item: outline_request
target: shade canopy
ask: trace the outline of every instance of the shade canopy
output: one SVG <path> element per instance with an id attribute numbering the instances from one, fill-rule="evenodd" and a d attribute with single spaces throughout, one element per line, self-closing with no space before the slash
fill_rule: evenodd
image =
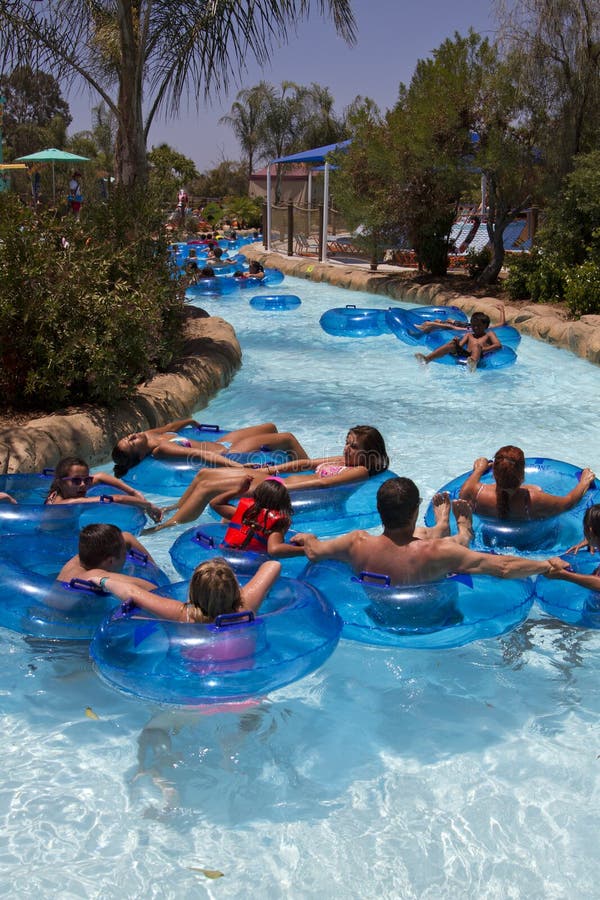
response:
<path id="1" fill-rule="evenodd" d="M 55 177 L 55 171 L 54 166 L 56 162 L 80 162 L 89 161 L 89 158 L 54 148 L 50 148 L 17 158 L 19 162 L 50 162 L 52 165 L 52 184 L 53 200 L 56 200 Z"/>
<path id="2" fill-rule="evenodd" d="M 340 150 L 346 150 L 351 143 L 351 139 L 346 140 L 310 150 L 304 151 L 279 158 L 271 161 L 272 164 L 291 163 L 308 163 L 321 164 L 325 163 L 327 155 Z"/>
<path id="3" fill-rule="evenodd" d="M 267 223 L 266 248 L 270 250 L 271 214 L 271 164 L 300 163 L 319 165 L 324 173 L 324 193 L 322 239 L 321 248 L 321 260 L 325 260 L 327 256 L 327 235 L 328 223 L 327 218 L 329 199 L 329 173 L 331 166 L 327 159 L 328 155 L 337 151 L 346 151 L 351 143 L 351 139 L 343 141 L 278 158 L 270 161 L 267 167 Z"/>
<path id="4" fill-rule="evenodd" d="M 78 162 L 89 161 L 89 158 L 65 151 L 53 148 L 50 148 L 17 158 L 19 162 Z"/>

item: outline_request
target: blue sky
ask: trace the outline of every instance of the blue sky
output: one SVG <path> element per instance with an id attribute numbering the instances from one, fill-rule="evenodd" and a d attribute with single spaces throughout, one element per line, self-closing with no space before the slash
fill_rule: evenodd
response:
<path id="1" fill-rule="evenodd" d="M 400 82 L 409 82 L 418 59 L 426 57 L 446 38 L 458 31 L 464 35 L 470 26 L 483 35 L 493 38 L 495 25 L 492 12 L 493 0 L 461 0 L 455 3 L 444 0 L 416 0 L 405 4 L 397 0 L 355 0 L 353 7 L 358 28 L 358 43 L 350 49 L 336 34 L 334 28 L 314 14 L 308 23 L 302 25 L 287 46 L 274 50 L 270 65 L 260 69 L 252 60 L 227 97 L 215 98 L 209 107 L 203 105 L 198 112 L 192 102 L 188 107 L 184 100 L 177 119 L 167 121 L 163 118 L 156 121 L 150 133 L 149 146 L 166 142 L 195 161 L 201 172 L 226 159 L 240 159 L 240 151 L 231 129 L 218 123 L 220 117 L 228 112 L 238 90 L 242 87 L 250 87 L 262 79 L 276 84 L 288 80 L 307 85 L 313 82 L 329 87 L 334 98 L 336 111 L 340 112 L 359 94 L 372 97 L 384 111 L 395 103 Z M 73 118 L 70 133 L 90 127 L 90 107 L 97 103 L 86 94 L 68 96 Z"/>

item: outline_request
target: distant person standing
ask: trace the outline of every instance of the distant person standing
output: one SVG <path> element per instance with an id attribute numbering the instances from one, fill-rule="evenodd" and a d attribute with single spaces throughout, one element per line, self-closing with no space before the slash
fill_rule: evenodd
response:
<path id="1" fill-rule="evenodd" d="M 69 187 L 68 204 L 70 209 L 77 218 L 79 218 L 81 206 L 83 201 L 83 197 L 81 191 L 81 185 L 80 181 L 82 173 L 74 172 L 69 183 Z"/>

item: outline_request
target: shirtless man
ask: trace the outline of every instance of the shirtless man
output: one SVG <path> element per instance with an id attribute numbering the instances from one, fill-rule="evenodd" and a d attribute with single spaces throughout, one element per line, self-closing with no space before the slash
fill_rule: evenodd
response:
<path id="1" fill-rule="evenodd" d="M 377 506 L 384 528 L 383 535 L 376 536 L 359 530 L 334 538 L 321 540 L 310 534 L 300 534 L 291 539 L 303 546 L 307 558 L 314 562 L 324 559 L 332 559 L 348 563 L 356 573 L 367 571 L 389 576 L 394 585 L 429 583 L 442 579 L 451 573 L 483 574 L 504 578 L 522 578 L 554 571 L 557 561 L 528 559 L 515 556 L 489 554 L 472 551 L 454 539 L 446 538 L 423 540 L 414 534 L 420 501 L 418 487 L 409 478 L 395 477 L 381 484 L 377 494 Z M 453 501 L 454 515 L 466 515 L 464 501 Z"/>
<path id="2" fill-rule="evenodd" d="M 131 533 L 121 531 L 117 526 L 101 523 L 86 525 L 81 531 L 79 537 L 79 552 L 64 565 L 57 577 L 58 581 L 69 582 L 73 579 L 87 579 L 89 570 L 102 568 L 107 574 L 121 572 L 126 559 L 127 552 L 132 549 L 147 556 L 150 562 L 154 561 L 143 546 Z M 123 575 L 133 584 L 151 590 L 156 586 L 145 579 Z"/>

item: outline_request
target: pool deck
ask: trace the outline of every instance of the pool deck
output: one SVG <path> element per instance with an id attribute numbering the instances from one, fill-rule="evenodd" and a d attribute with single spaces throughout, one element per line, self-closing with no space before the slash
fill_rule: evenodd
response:
<path id="1" fill-rule="evenodd" d="M 157 376 L 138 388 L 135 396 L 112 409 L 87 407 L 75 408 L 32 420 L 24 425 L 0 431 L 0 473 L 35 472 L 56 465 L 59 459 L 68 455 L 79 455 L 92 466 L 105 461 L 118 438 L 129 433 L 159 426 L 171 420 L 189 416 L 192 411 L 206 406 L 219 390 L 229 384 L 242 362 L 241 350 L 233 328 L 220 317 L 207 317 L 190 307 L 186 325 L 186 343 L 182 357 L 166 373 Z M 408 301 L 416 304 L 454 305 L 470 315 L 475 311 L 487 312 L 494 323 L 498 315 L 496 298 L 471 296 L 447 290 L 437 284 L 411 285 L 397 273 L 404 271 L 395 266 L 382 265 L 373 273 L 366 261 L 332 259 L 323 264 L 310 257 L 291 257 L 275 251 L 267 253 L 259 243 L 243 248 L 247 256 L 294 277 L 329 283 L 349 290 L 364 291 L 396 301 Z M 600 365 L 600 315 L 583 316 L 579 321 L 568 321 L 550 306 L 531 304 L 516 306 L 505 304 L 506 321 L 524 334 L 570 351 L 596 365 Z"/>

